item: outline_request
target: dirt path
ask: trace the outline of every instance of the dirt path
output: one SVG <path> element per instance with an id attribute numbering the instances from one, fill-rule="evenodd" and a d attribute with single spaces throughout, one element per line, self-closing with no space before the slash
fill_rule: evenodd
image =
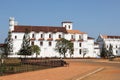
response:
<path id="1" fill-rule="evenodd" d="M 63 67 L 53 68 L 51 69 L 41 70 L 29 72 L 16 74 L 5 76 L 0 77 L 0 80 L 70 80 L 74 78 L 84 74 L 85 73 L 89 72 L 98 68 L 99 66 L 88 65 L 88 64 L 77 62 L 68 62 L 71 64 L 67 67 Z"/>
<path id="2" fill-rule="evenodd" d="M 106 69 L 102 71 L 92 75 L 81 80 L 120 80 L 120 68 L 108 67 Z"/>

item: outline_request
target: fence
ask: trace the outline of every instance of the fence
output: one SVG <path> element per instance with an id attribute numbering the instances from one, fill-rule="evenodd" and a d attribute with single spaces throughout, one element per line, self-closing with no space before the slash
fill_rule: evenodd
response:
<path id="1" fill-rule="evenodd" d="M 38 70 L 51 68 L 58 67 L 66 65 L 68 65 L 68 63 L 64 62 L 66 61 L 55 59 L 56 60 L 50 59 L 6 59 L 3 64 L 2 62 L 0 65 L 0 76 L 5 75 L 11 74 L 24 72 Z"/>

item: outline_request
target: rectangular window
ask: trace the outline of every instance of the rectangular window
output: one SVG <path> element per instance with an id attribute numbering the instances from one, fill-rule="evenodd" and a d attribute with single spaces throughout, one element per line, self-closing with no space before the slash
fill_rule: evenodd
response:
<path id="1" fill-rule="evenodd" d="M 79 39 L 82 39 L 81 36 L 82 35 L 79 35 Z"/>
<path id="2" fill-rule="evenodd" d="M 70 30 L 70 26 L 69 24 L 69 28 Z"/>
<path id="3" fill-rule="evenodd" d="M 40 37 L 43 38 L 43 34 L 42 33 Z"/>
<path id="4" fill-rule="evenodd" d="M 117 49 L 116 51 L 116 55 L 118 53 Z"/>
<path id="5" fill-rule="evenodd" d="M 17 39 L 17 36 L 15 36 L 15 39 Z"/>
<path id="6" fill-rule="evenodd" d="M 81 47 L 81 43 L 79 43 L 79 47 Z"/>
<path id="7" fill-rule="evenodd" d="M 74 37 L 75 36 L 71 35 L 71 39 L 74 39 Z"/>
<path id="8" fill-rule="evenodd" d="M 31 45 L 34 45 L 34 42 L 31 42 Z"/>
<path id="9" fill-rule="evenodd" d="M 49 46 L 52 46 L 52 42 L 49 42 Z"/>
<path id="10" fill-rule="evenodd" d="M 52 38 L 51 34 L 49 34 L 49 38 Z"/>
<path id="11" fill-rule="evenodd" d="M 116 44 L 116 48 L 119 48 L 117 46 Z"/>
<path id="12" fill-rule="evenodd" d="M 81 49 L 79 49 L 79 54 L 81 54 Z"/>
<path id="13" fill-rule="evenodd" d="M 33 33 L 32 36 L 33 39 L 35 37 Z"/>
<path id="14" fill-rule="evenodd" d="M 59 33 L 59 38 L 61 38 L 61 35 Z"/>
<path id="15" fill-rule="evenodd" d="M 43 46 L 43 42 L 41 40 L 40 45 L 41 46 Z"/>

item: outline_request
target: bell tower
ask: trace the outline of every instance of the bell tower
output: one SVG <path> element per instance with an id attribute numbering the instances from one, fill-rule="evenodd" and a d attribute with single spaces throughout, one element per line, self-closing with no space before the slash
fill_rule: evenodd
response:
<path id="1" fill-rule="evenodd" d="M 15 21 L 14 17 L 10 17 L 9 20 L 9 31 L 13 31 L 14 29 L 15 22 L 14 19 Z"/>
<path id="2" fill-rule="evenodd" d="M 68 21 L 64 21 L 63 23 L 62 21 L 62 27 L 65 27 L 67 31 L 68 30 L 72 30 L 72 22 Z"/>

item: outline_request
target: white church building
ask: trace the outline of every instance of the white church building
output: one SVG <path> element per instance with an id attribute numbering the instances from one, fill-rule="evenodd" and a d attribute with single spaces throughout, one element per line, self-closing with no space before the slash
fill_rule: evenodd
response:
<path id="1" fill-rule="evenodd" d="M 9 20 L 9 31 L 13 32 L 12 33 L 11 36 L 12 34 L 13 44 L 13 51 L 11 55 L 8 56 L 11 57 L 21 57 L 18 55 L 17 54 L 21 47 L 23 38 L 25 31 L 25 29 L 27 29 L 31 32 L 29 33 L 30 37 L 30 45 L 38 45 L 40 48 L 41 49 L 40 54 L 38 57 L 61 57 L 60 54 L 55 51 L 55 48 L 57 40 L 61 39 L 59 38 L 64 38 L 71 41 L 72 43 L 73 41 L 74 47 L 74 55 L 73 53 L 72 57 L 77 58 L 83 57 L 83 54 L 86 53 L 85 57 L 95 57 L 93 58 L 99 57 L 100 53 L 99 45 L 94 42 L 94 38 L 88 37 L 88 34 L 86 32 L 82 32 L 78 30 L 73 30 L 73 23 L 69 21 L 62 22 L 61 25 L 62 26 L 36 26 L 22 25 L 18 25 L 13 17 L 12 16 Z M 68 54 L 67 52 L 66 57 L 70 57 L 69 52 Z M 29 56 L 31 57 L 35 57 L 35 54 L 31 55 L 33 56 Z"/>
<path id="2" fill-rule="evenodd" d="M 99 44 L 100 45 L 100 49 L 102 49 L 103 43 L 105 44 L 107 50 L 109 50 L 110 45 L 114 46 L 113 47 L 112 49 L 113 51 L 113 55 L 118 56 L 120 56 L 120 36 L 116 36 L 108 35 L 102 35 L 100 34 L 97 40 L 97 41 Z"/>

